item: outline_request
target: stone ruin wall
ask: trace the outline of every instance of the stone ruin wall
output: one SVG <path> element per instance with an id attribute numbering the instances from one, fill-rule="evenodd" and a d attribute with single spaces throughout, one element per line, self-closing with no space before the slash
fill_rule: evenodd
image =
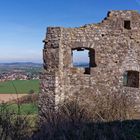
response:
<path id="1" fill-rule="evenodd" d="M 61 101 L 68 96 L 78 94 L 79 97 L 88 93 L 91 96 L 98 93 L 99 94 L 106 93 L 110 94 L 113 92 L 126 92 L 132 95 L 140 94 L 140 88 L 127 87 L 123 85 L 123 75 L 125 71 L 130 70 L 136 71 L 140 72 L 140 14 L 135 11 L 110 11 L 107 16 L 101 23 L 95 24 L 91 24 L 87 25 L 77 28 L 49 27 L 47 31 L 46 37 L 44 41 L 43 57 L 44 63 L 44 72 L 41 76 L 42 81 L 41 84 L 42 93 L 40 95 L 39 104 L 43 112 L 45 113 L 45 109 L 50 105 L 50 101 L 53 104 Z M 81 68 L 73 67 L 72 62 L 72 49 L 85 48 L 89 50 L 94 50 L 95 60 L 95 64 L 88 68 L 86 73 L 85 68 Z M 126 28 L 128 27 L 124 27 L 125 21 L 130 21 L 131 30 Z"/>

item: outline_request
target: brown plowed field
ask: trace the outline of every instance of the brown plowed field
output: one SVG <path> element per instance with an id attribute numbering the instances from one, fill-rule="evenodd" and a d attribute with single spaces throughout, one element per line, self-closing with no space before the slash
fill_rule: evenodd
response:
<path id="1" fill-rule="evenodd" d="M 18 98 L 28 95 L 29 94 L 17 94 L 19 95 L 15 94 L 0 94 L 0 104 L 2 102 L 6 102 L 17 99 Z"/>

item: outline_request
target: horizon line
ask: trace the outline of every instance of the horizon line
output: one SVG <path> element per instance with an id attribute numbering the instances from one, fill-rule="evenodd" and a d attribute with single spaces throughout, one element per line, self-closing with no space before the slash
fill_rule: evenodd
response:
<path id="1" fill-rule="evenodd" d="M 6 62 L 0 62 L 0 64 L 7 63 L 35 63 L 42 64 L 44 62 L 40 62 L 30 61 L 13 61 L 9 62 L 5 61 Z"/>

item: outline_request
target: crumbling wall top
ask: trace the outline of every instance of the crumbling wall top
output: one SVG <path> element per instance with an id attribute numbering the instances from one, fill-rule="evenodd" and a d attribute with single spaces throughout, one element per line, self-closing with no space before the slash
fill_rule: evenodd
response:
<path id="1" fill-rule="evenodd" d="M 45 45 L 44 48 L 59 48 L 60 43 L 63 39 L 66 40 L 76 40 L 81 39 L 81 36 L 87 36 L 87 33 L 90 37 L 93 36 L 102 36 L 102 34 L 104 34 L 112 36 L 113 32 L 116 36 L 117 33 L 118 37 L 120 34 L 125 34 L 125 36 L 129 36 L 128 32 L 132 33 L 132 32 L 136 34 L 135 36 L 139 36 L 135 33 L 140 31 L 140 15 L 138 11 L 130 10 L 111 10 L 113 11 L 109 11 L 106 17 L 102 22 L 95 24 L 87 24 L 83 26 L 75 28 L 54 27 L 48 27 L 47 29 L 47 33 L 44 41 Z M 126 31 L 126 35 L 125 33 Z"/>
<path id="2" fill-rule="evenodd" d="M 125 16 L 139 15 L 139 12 L 135 10 L 112 10 L 108 12 L 107 16 L 110 17 L 114 16 L 114 17 L 118 16 L 127 17 Z"/>

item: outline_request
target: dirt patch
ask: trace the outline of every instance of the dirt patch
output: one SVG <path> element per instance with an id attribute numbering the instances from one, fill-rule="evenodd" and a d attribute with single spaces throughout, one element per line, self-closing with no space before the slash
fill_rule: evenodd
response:
<path id="1" fill-rule="evenodd" d="M 10 102 L 8 101 L 17 100 L 15 99 L 20 98 L 29 94 L 17 94 L 19 95 L 15 94 L 0 94 L 0 103 L 3 102 Z"/>

